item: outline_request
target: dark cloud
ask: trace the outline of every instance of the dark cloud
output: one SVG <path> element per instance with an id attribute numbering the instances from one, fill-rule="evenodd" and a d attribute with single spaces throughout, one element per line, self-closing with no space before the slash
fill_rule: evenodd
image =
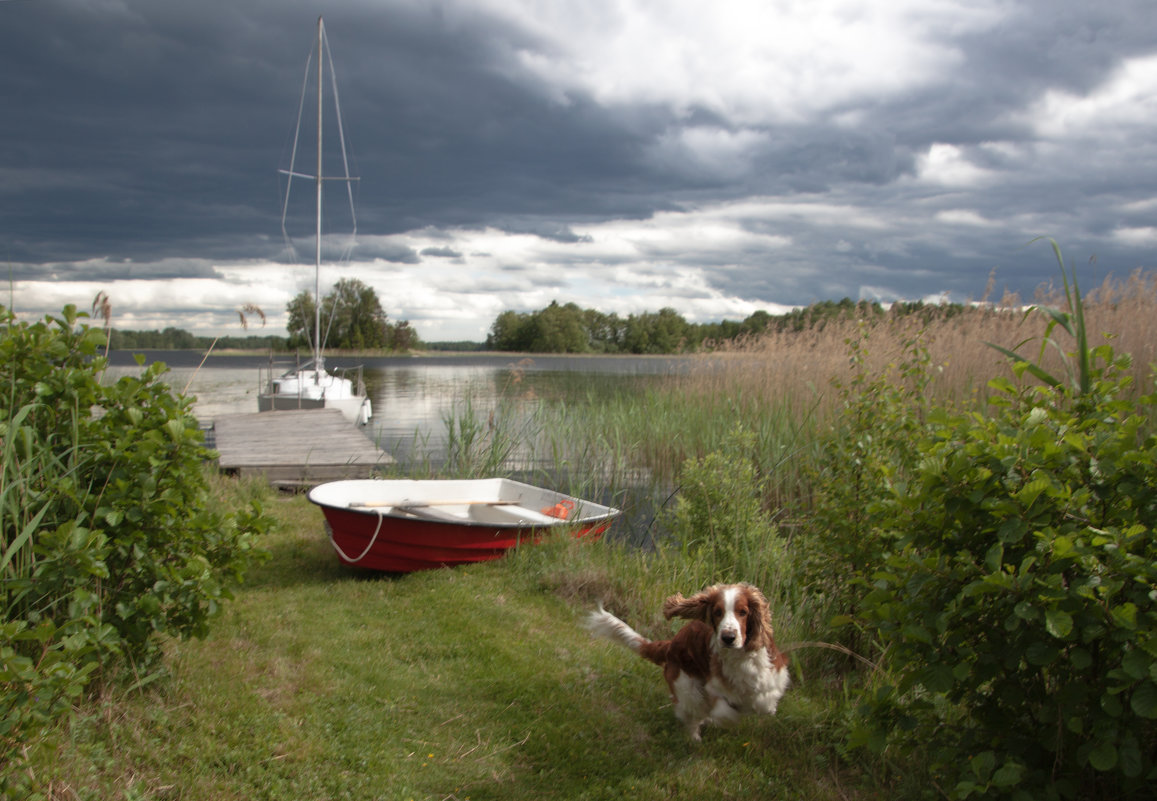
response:
<path id="1" fill-rule="evenodd" d="M 527 63 L 582 62 L 579 39 L 538 27 L 513 4 L 506 14 L 495 4 L 345 0 L 325 9 L 356 183 L 358 245 L 350 251 L 338 234 L 351 226 L 327 193 L 327 257 L 381 260 L 386 271 L 432 260 L 465 262 L 488 257 L 454 231 L 529 234 L 551 245 L 574 246 L 573 263 L 586 263 L 597 226 L 770 197 L 802 211 L 741 220 L 735 230 L 753 235 L 728 249 L 689 241 L 681 254 L 644 240 L 636 248 L 661 260 L 646 266 L 625 250 L 599 252 L 598 263 L 662 275 L 688 263 L 704 270 L 712 289 L 753 301 L 792 304 L 880 290 L 903 296 L 976 296 L 991 270 L 1022 293 L 1057 273 L 1048 248 L 1024 246 L 1036 235 L 1055 235 L 1085 270 L 1091 256 L 1123 274 L 1151 259 L 1144 238 L 1120 237 L 1120 228 L 1152 229 L 1157 183 L 1157 150 L 1152 119 L 1083 133 L 1063 114 L 1041 120 L 1050 92 L 1082 98 L 1101 90 L 1132 59 L 1157 55 L 1157 18 L 1147 2 L 1029 1 L 961 9 L 962 16 L 1000 13 L 994 24 L 944 25 L 928 37 L 952 68 L 896 90 L 853 94 L 799 113 L 738 114 L 709 99 L 732 88 L 688 86 L 686 102 L 673 102 L 657 90 L 609 100 L 577 79 L 564 81 Z M 196 1 L 24 0 L 0 4 L 0 250 L 17 280 L 214 278 L 218 263 L 309 260 L 310 201 L 290 208 L 289 233 L 298 242 L 294 256 L 280 235 L 280 216 L 285 187 L 276 170 L 288 166 L 306 56 L 313 44 L 317 7 L 299 0 Z M 979 178 L 937 182 L 926 173 L 930 153 L 944 145 Z M 496 287 L 515 274 L 535 288 L 560 280 L 549 268 L 499 257 Z M 809 204 L 861 211 L 878 217 L 876 225 L 816 219 L 802 209 Z M 1052 138 L 1040 129 L 1049 123 L 1065 130 Z M 422 246 L 395 238 L 418 233 Z M 875 69 L 865 46 L 863 70 Z"/>
<path id="2" fill-rule="evenodd" d="M 80 281 L 104 281 L 116 279 L 163 280 L 178 278 L 193 278 L 218 279 L 222 277 L 220 272 L 207 261 L 200 259 L 168 258 L 137 263 L 129 259 L 93 259 L 85 261 L 52 262 L 42 263 L 10 263 L 11 278 L 15 280 Z"/>
<path id="3" fill-rule="evenodd" d="M 452 248 L 446 247 L 429 247 L 422 250 L 419 255 L 426 257 L 454 259 L 462 259 L 462 254 Z"/>

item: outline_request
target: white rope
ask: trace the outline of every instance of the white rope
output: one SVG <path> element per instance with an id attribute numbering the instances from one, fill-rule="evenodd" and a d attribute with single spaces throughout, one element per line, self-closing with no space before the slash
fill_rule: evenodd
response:
<path id="1" fill-rule="evenodd" d="M 296 172 L 295 165 L 301 129 L 303 112 L 312 61 L 312 50 L 305 66 L 305 75 L 299 103 L 299 107 L 289 166 L 288 170 L 280 170 L 281 173 L 287 176 L 286 189 L 283 204 L 283 211 L 281 221 L 281 227 L 284 241 L 296 261 L 296 249 L 286 227 L 287 218 L 291 192 L 292 179 L 296 177 L 301 178 L 309 178 L 309 176 Z"/>
<path id="2" fill-rule="evenodd" d="M 344 129 L 337 83 L 332 57 L 332 51 L 328 42 L 328 38 L 323 31 L 323 37 L 325 48 L 325 56 L 328 62 L 338 130 L 338 136 L 341 148 L 344 172 L 344 180 L 347 187 L 352 223 L 352 230 L 351 237 L 356 243 L 357 225 L 355 207 L 352 189 L 354 179 L 350 174 Z"/>
<path id="3" fill-rule="evenodd" d="M 374 533 L 369 543 L 360 555 L 355 558 L 349 557 L 336 542 L 332 525 L 330 527 L 330 541 L 332 546 L 342 559 L 349 563 L 357 563 L 366 556 L 373 547 L 380 532 L 383 520 L 385 516 L 382 511 L 377 511 L 378 522 Z"/>

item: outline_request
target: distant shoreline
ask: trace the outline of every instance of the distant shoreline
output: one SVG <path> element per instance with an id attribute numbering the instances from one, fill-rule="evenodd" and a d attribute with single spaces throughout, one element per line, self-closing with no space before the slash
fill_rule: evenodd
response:
<path id="1" fill-rule="evenodd" d="M 483 366 L 527 370 L 601 370 L 615 363 L 642 373 L 659 373 L 684 370 L 696 357 L 692 355 L 654 354 L 585 354 L 511 353 L 496 351 L 416 351 L 406 355 L 383 355 L 371 352 L 326 352 L 326 364 L 333 367 L 363 366 L 368 369 L 398 367 L 443 366 Z M 109 351 L 110 367 L 134 367 L 138 355 L 144 358 L 144 364 L 163 362 L 172 369 L 206 368 L 229 369 L 256 369 L 270 366 L 269 351 L 251 350 L 214 350 L 207 357 L 203 349 L 131 349 Z M 296 354 L 274 354 L 273 362 L 280 368 L 291 368 L 296 360 Z M 301 360 L 309 358 L 302 353 Z"/>

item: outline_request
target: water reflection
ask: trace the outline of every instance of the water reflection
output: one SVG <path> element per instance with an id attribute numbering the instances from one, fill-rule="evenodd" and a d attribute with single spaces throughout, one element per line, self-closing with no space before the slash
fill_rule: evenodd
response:
<path id="1" fill-rule="evenodd" d="M 489 409 L 498 403 L 502 378 L 508 371 L 490 366 L 456 366 L 422 365 L 367 370 L 366 381 L 374 411 L 370 436 L 400 461 L 434 455 L 444 449 L 448 436 L 446 420 L 454 416 L 464 399 L 469 398 L 478 408 Z"/>

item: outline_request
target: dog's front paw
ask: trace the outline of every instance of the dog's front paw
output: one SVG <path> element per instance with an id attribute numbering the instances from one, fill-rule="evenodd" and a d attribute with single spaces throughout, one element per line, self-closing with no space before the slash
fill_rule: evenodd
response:
<path id="1" fill-rule="evenodd" d="M 710 715 L 711 722 L 717 725 L 727 726 L 733 725 L 739 721 L 742 715 L 742 711 L 725 698 L 718 698 L 712 708 Z"/>

